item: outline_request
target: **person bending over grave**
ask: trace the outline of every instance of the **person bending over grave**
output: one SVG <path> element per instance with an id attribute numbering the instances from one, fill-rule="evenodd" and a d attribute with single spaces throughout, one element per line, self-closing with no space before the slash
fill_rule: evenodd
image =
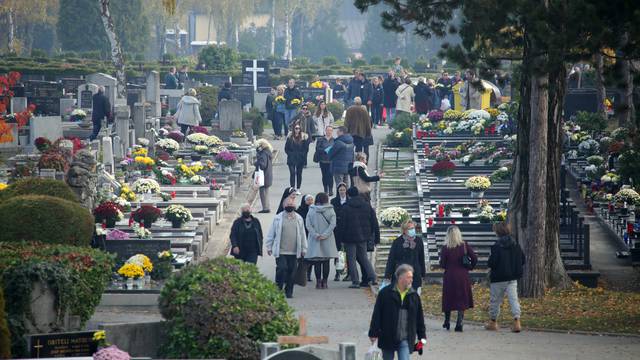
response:
<path id="1" fill-rule="evenodd" d="M 176 114 L 177 124 L 180 125 L 181 132 L 186 136 L 190 128 L 194 126 L 198 126 L 202 121 L 199 109 L 200 101 L 196 97 L 197 94 L 195 89 L 192 88 L 188 90 L 187 95 L 183 96 L 177 106 Z"/>
<path id="2" fill-rule="evenodd" d="M 257 256 L 262 256 L 263 239 L 263 235 L 260 221 L 251 215 L 251 206 L 245 203 L 241 208 L 241 216 L 234 221 L 231 229 L 230 240 L 232 245 L 231 254 L 237 259 L 250 263 L 257 264 Z"/>
<path id="3" fill-rule="evenodd" d="M 267 252 L 269 255 L 273 255 L 276 259 L 276 275 L 275 280 L 277 285 L 280 290 L 284 289 L 287 298 L 293 298 L 294 277 L 297 267 L 297 261 L 305 256 L 307 249 L 307 241 L 304 222 L 301 216 L 295 212 L 295 200 L 289 197 L 285 199 L 284 212 L 277 214 L 272 223 L 265 241 Z"/>
<path id="4" fill-rule="evenodd" d="M 106 117 L 109 122 L 111 118 L 111 105 L 108 98 L 105 94 L 105 88 L 102 86 L 100 86 L 97 93 L 93 95 L 92 116 L 93 130 L 89 140 L 95 140 L 100 132 L 102 125 L 102 120 Z"/>

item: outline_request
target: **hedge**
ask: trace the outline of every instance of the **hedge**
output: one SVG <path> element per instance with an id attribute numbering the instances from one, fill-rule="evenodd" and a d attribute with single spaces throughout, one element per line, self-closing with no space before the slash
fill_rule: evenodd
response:
<path id="1" fill-rule="evenodd" d="M 77 196 L 65 182 L 59 180 L 36 178 L 31 177 L 22 179 L 21 179 L 13 183 L 0 193 L 0 201 L 8 199 L 13 197 L 25 195 L 45 195 L 55 197 L 74 202 L 80 202 Z"/>
<path id="2" fill-rule="evenodd" d="M 36 195 L 24 195 L 11 198 L 0 203 L 0 217 L 3 221 L 3 229 L 0 233 L 0 242 L 38 241 L 45 243 L 51 243 L 81 246 L 89 246 L 95 229 L 94 218 L 90 212 L 77 203 L 50 196 Z"/>
<path id="3" fill-rule="evenodd" d="M 11 340 L 9 326 L 8 328 L 7 315 L 5 309 L 4 290 L 0 284 L 0 359 L 11 359 Z"/>

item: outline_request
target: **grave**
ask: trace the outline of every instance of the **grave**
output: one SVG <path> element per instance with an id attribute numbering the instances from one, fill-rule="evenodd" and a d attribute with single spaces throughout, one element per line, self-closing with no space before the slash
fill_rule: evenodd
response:
<path id="1" fill-rule="evenodd" d="M 243 84 L 248 85 L 252 85 L 254 90 L 257 91 L 258 87 L 266 87 L 270 86 L 269 73 L 269 62 L 265 60 L 252 60 L 242 60 L 242 78 Z"/>
<path id="2" fill-rule="evenodd" d="M 10 109 L 11 113 L 15 113 L 20 112 L 27 108 L 27 98 L 25 97 L 15 97 L 15 96 L 11 98 L 10 103 Z"/>
<path id="3" fill-rule="evenodd" d="M 25 96 L 29 104 L 35 104 L 36 106 L 34 113 L 40 115 L 60 115 L 60 105 L 59 100 L 63 95 L 62 87 L 58 82 L 38 81 L 29 81 L 25 83 Z"/>
<path id="4" fill-rule="evenodd" d="M 146 83 L 146 91 L 145 93 L 146 101 L 150 103 L 150 117 L 157 117 L 161 116 L 160 86 L 160 77 L 158 71 L 150 71 L 147 76 Z"/>
<path id="5" fill-rule="evenodd" d="M 77 94 L 78 88 L 82 85 L 86 83 L 86 80 L 85 80 L 81 78 L 63 78 L 59 80 L 61 84 L 65 94 Z"/>
<path id="6" fill-rule="evenodd" d="M 133 112 L 133 110 L 135 103 L 144 103 L 146 100 L 145 96 L 145 92 L 146 92 L 144 88 L 127 88 L 127 104 L 130 108 Z"/>
<path id="7" fill-rule="evenodd" d="M 121 160 L 129 147 L 130 147 L 129 138 L 130 116 L 130 111 L 128 106 L 117 105 L 115 109 L 115 115 L 116 133 L 120 139 L 120 144 L 115 144 L 114 142 L 114 147 L 118 147 L 119 152 L 114 153 L 116 160 Z"/>
<path id="8" fill-rule="evenodd" d="M 112 107 L 112 109 L 115 105 L 117 97 L 117 80 L 113 77 L 109 75 L 102 73 L 95 73 L 87 76 L 87 83 L 91 83 L 100 86 L 104 86 L 105 90 L 105 95 L 107 96 Z"/>
<path id="9" fill-rule="evenodd" d="M 58 101 L 60 101 L 60 115 L 64 118 L 68 117 L 75 108 L 76 106 L 76 99 L 74 98 L 62 98 Z"/>
<path id="10" fill-rule="evenodd" d="M 274 67 L 283 68 L 289 68 L 290 66 L 290 60 L 286 59 L 277 59 L 272 61 L 272 63 Z"/>
<path id="11" fill-rule="evenodd" d="M 92 107 L 93 95 L 98 92 L 98 85 L 89 83 L 80 86 L 77 90 L 77 103 L 80 109 L 87 111 L 92 111 Z"/>
<path id="12" fill-rule="evenodd" d="M 102 138 L 102 143 L 101 145 L 103 157 L 102 162 L 105 168 L 108 173 L 113 174 L 115 170 L 114 154 L 113 149 L 113 142 L 111 137 L 106 136 Z"/>
<path id="13" fill-rule="evenodd" d="M 157 240 L 159 239 L 147 239 L 145 240 L 135 239 L 129 240 L 104 240 L 104 250 L 111 253 L 116 254 L 116 262 L 123 262 L 127 260 L 131 257 L 137 254 L 143 254 L 149 257 L 152 262 L 158 261 L 158 253 L 167 250 L 171 250 L 171 240 L 165 239 Z"/>
<path id="14" fill-rule="evenodd" d="M 236 129 L 240 129 L 243 127 L 242 120 L 242 113 L 241 102 L 236 100 L 226 100 L 228 101 L 223 101 L 218 104 L 219 117 L 220 123 L 220 130 L 225 131 L 232 131 Z"/>
<path id="15" fill-rule="evenodd" d="M 201 79 L 204 83 L 220 87 L 224 86 L 225 82 L 231 82 L 232 78 L 228 75 L 206 74 L 205 74 L 201 76 Z"/>
<path id="16" fill-rule="evenodd" d="M 35 139 L 39 137 L 44 137 L 53 141 L 57 140 L 63 136 L 63 130 L 61 118 L 60 116 L 34 116 L 30 119 L 29 134 L 29 143 L 34 144 Z"/>
<path id="17" fill-rule="evenodd" d="M 231 91 L 232 93 L 232 98 L 241 102 L 242 106 L 252 106 L 254 99 L 254 91 L 252 85 L 232 85 Z"/>
<path id="18" fill-rule="evenodd" d="M 176 108 L 178 103 L 182 97 L 185 93 L 185 89 L 160 89 L 159 91 L 161 99 L 161 103 L 166 104 L 168 110 L 174 112 Z"/>
<path id="19" fill-rule="evenodd" d="M 74 357 L 91 357 L 97 350 L 98 344 L 93 338 L 95 331 L 85 331 L 81 332 L 69 332 L 45 334 L 26 335 L 29 356 L 32 358 L 51 358 Z"/>
<path id="20" fill-rule="evenodd" d="M 327 93 L 331 89 L 325 90 L 327 89 L 309 88 L 304 87 L 306 88 L 301 88 L 299 89 L 302 96 L 305 102 L 311 101 L 315 103 L 317 102 L 317 98 L 318 96 L 322 96 L 324 100 L 328 98 Z"/>

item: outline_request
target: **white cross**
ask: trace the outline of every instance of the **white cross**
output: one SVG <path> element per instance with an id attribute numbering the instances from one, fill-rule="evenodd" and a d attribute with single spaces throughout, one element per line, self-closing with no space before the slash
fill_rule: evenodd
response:
<path id="1" fill-rule="evenodd" d="M 253 83 L 254 91 L 257 91 L 257 73 L 259 72 L 263 72 L 266 70 L 263 68 L 258 68 L 257 65 L 257 60 L 254 59 L 253 62 L 253 67 L 249 67 L 245 68 L 245 71 L 254 73 L 253 74 Z"/>

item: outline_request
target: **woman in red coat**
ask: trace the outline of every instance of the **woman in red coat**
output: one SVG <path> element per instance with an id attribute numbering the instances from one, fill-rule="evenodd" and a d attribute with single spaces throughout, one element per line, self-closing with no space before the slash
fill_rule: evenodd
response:
<path id="1" fill-rule="evenodd" d="M 445 241 L 445 246 L 442 248 L 440 256 L 440 266 L 445 270 L 444 274 L 443 283 L 442 310 L 445 315 L 445 320 L 442 328 L 450 330 L 450 321 L 451 311 L 458 311 L 455 332 L 463 332 L 463 325 L 464 311 L 469 308 L 473 308 L 473 300 L 469 269 L 464 267 L 462 259 L 467 253 L 471 260 L 471 268 L 475 267 L 477 261 L 477 257 L 473 250 L 467 243 L 462 240 L 461 232 L 457 226 L 450 226 L 447 230 Z"/>

